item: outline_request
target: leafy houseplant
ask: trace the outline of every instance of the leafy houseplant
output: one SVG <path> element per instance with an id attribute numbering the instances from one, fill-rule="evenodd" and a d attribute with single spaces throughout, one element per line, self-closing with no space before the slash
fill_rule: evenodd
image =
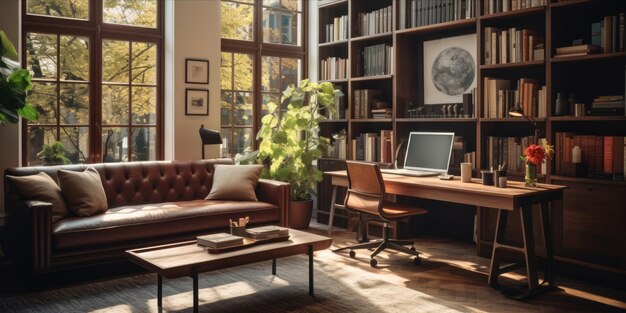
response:
<path id="1" fill-rule="evenodd" d="M 292 209 L 289 214 L 294 216 L 294 201 L 305 201 L 309 202 L 308 218 L 303 217 L 301 228 L 306 228 L 310 219 L 312 207 L 311 197 L 315 192 L 316 183 L 322 180 L 322 172 L 313 167 L 313 162 L 322 157 L 329 147 L 330 140 L 319 135 L 319 121 L 326 118 L 319 112 L 326 110 L 335 111 L 334 105 L 335 95 L 341 93 L 329 83 L 316 84 L 303 79 L 298 87 L 291 85 L 283 93 L 281 102 L 288 105 L 286 111 L 282 112 L 277 104 L 273 103 L 268 104 L 269 113 L 262 118 L 262 126 L 256 138 L 261 141 L 255 160 L 260 163 L 269 162 L 269 166 L 262 172 L 262 177 L 287 182 L 291 184 L 291 191 Z M 294 224 L 291 218 L 289 224 Z"/>
<path id="2" fill-rule="evenodd" d="M 42 160 L 44 165 L 60 165 L 69 164 L 70 160 L 66 157 L 65 152 L 64 146 L 60 141 L 56 141 L 51 144 L 44 144 L 42 150 L 38 152 L 37 157 Z"/>
<path id="3" fill-rule="evenodd" d="M 28 120 L 36 120 L 38 117 L 38 113 L 34 106 L 27 102 L 27 92 L 32 89 L 31 76 L 28 70 L 20 68 L 19 63 L 13 60 L 18 58 L 17 51 L 4 32 L 0 30 L 0 124 L 7 122 L 14 123 L 18 122 L 20 116 Z"/>

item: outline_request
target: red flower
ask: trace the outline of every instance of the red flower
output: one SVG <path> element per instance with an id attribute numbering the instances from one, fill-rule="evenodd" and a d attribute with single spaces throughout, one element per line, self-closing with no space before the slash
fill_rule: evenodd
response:
<path id="1" fill-rule="evenodd" d="M 531 145 L 525 149 L 524 154 L 526 158 L 527 162 L 529 162 L 537 166 L 541 165 L 543 161 L 546 157 L 546 152 L 544 148 L 544 147 L 533 144 Z"/>

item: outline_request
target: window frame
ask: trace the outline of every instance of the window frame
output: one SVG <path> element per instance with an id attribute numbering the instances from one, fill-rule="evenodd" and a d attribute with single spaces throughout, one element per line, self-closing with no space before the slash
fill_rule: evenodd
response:
<path id="1" fill-rule="evenodd" d="M 86 164 L 103 162 L 102 132 L 102 91 L 103 83 L 101 63 L 103 59 L 102 52 L 102 41 L 107 40 L 119 40 L 133 42 L 148 42 L 157 44 L 156 113 L 156 126 L 149 126 L 138 124 L 133 126 L 131 119 L 125 127 L 129 128 L 128 138 L 131 139 L 132 129 L 144 127 L 156 127 L 156 137 L 155 160 L 162 160 L 164 156 L 164 44 L 164 17 L 164 0 L 156 0 L 157 8 L 156 28 L 150 28 L 138 26 L 108 24 L 103 21 L 103 8 L 104 2 L 100 0 L 89 0 L 88 20 L 28 14 L 27 0 L 21 0 L 22 34 L 22 48 L 21 55 L 23 68 L 27 67 L 27 56 L 26 47 L 28 33 L 39 33 L 60 35 L 83 36 L 89 38 L 90 47 L 89 58 L 89 121 L 88 125 L 89 143 L 89 150 L 88 157 L 85 161 Z M 28 166 L 29 123 L 23 119 L 22 128 L 22 162 L 23 166 Z M 56 131 L 57 138 L 59 138 L 60 121 L 57 120 Z M 57 58 L 61 52 L 57 51 Z M 55 83 L 60 80 L 58 76 Z"/>
<path id="2" fill-rule="evenodd" d="M 302 27 L 299 34 L 301 41 L 301 46 L 286 44 L 263 42 L 263 9 L 268 7 L 263 5 L 263 0 L 254 0 L 253 4 L 248 4 L 254 6 L 253 13 L 253 41 L 221 38 L 221 52 L 226 53 L 233 53 L 250 54 L 254 56 L 253 61 L 253 115 L 252 132 L 253 136 L 252 141 L 252 150 L 258 149 L 258 142 L 256 139 L 257 134 L 261 125 L 261 121 L 262 97 L 264 93 L 261 89 L 262 79 L 262 59 L 264 56 L 269 57 L 292 58 L 301 60 L 302 68 L 302 80 L 308 76 L 308 62 L 307 62 L 309 43 L 308 42 L 309 36 L 308 31 L 309 27 L 309 6 L 307 0 L 298 0 L 302 2 Z M 234 145 L 231 144 L 230 148 L 229 155 L 234 156 Z M 242 3 L 236 0 L 220 0 L 220 6 L 222 1 L 237 3 Z M 227 126 L 232 130 L 242 127 Z M 222 129 L 221 120 L 220 122 L 220 129 Z"/>

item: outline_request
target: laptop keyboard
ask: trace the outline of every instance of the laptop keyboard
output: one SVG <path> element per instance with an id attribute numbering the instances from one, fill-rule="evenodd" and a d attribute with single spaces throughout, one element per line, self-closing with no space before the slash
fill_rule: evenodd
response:
<path id="1" fill-rule="evenodd" d="M 405 169 L 381 169 L 381 173 L 400 175 L 407 176 L 414 176 L 418 177 L 431 176 L 435 176 L 439 174 L 440 173 L 434 172 L 424 171 Z"/>

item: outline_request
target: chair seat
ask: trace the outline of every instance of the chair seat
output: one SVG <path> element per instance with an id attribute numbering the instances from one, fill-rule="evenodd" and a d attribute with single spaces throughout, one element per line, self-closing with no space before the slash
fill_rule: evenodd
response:
<path id="1" fill-rule="evenodd" d="M 396 219 L 416 215 L 421 215 L 428 214 L 427 210 L 410 206 L 411 205 L 401 203 L 385 202 L 383 205 L 383 211 L 385 215 L 385 218 L 390 219 Z"/>

